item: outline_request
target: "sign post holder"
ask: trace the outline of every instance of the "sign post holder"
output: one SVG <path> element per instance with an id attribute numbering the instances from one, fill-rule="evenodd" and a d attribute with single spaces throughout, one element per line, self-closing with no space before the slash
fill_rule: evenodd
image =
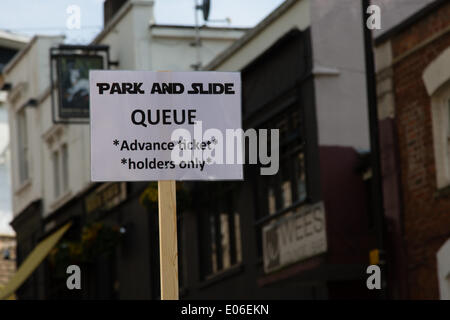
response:
<path id="1" fill-rule="evenodd" d="M 176 182 L 173 180 L 162 181 L 161 179 L 158 183 L 158 197 L 159 219 L 160 270 L 161 300 L 178 300 L 179 296 L 178 271 L 177 227 L 176 204 Z"/>
<path id="2" fill-rule="evenodd" d="M 159 233 L 160 255 L 160 282 L 161 300 L 179 300 L 178 267 L 177 227 L 176 202 L 176 180 L 160 180 L 158 183 L 158 199 L 159 221 Z"/>
<path id="3" fill-rule="evenodd" d="M 177 230 L 176 199 L 176 180 L 243 180 L 243 168 L 240 162 L 233 165 L 221 166 L 210 157 L 205 158 L 202 152 L 212 152 L 209 144 L 223 146 L 223 132 L 231 128 L 241 129 L 241 81 L 239 72 L 170 72 L 91 70 L 89 75 L 90 89 L 91 156 L 91 181 L 158 181 L 158 193 L 161 300 L 179 300 Z M 202 126 L 203 121 L 204 126 L 216 131 L 216 135 L 207 136 L 208 130 L 203 133 Z M 152 102 L 152 107 L 142 107 L 150 98 Z M 176 140 L 172 142 L 174 134 L 180 134 Z M 180 153 L 190 157 L 179 159 Z M 192 139 L 191 128 L 195 132 Z M 185 130 L 181 134 L 177 129 Z M 150 136 L 153 141 L 147 141 Z"/>

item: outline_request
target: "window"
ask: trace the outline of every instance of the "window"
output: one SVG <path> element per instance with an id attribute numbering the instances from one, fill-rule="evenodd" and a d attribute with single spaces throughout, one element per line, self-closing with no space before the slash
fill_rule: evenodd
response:
<path id="1" fill-rule="evenodd" d="M 272 215 L 297 203 L 304 201 L 306 197 L 305 158 L 301 136 L 300 127 L 300 119 L 299 112 L 292 109 L 287 111 L 262 127 L 269 129 L 280 129 L 280 168 L 278 174 L 271 176 L 266 176 L 258 175 L 258 179 L 260 211 L 256 218 L 261 219 L 268 215 Z"/>
<path id="2" fill-rule="evenodd" d="M 54 194 L 55 200 L 68 192 L 69 188 L 69 178 L 68 155 L 68 151 L 67 144 L 63 144 L 59 150 L 53 151 L 52 156 L 53 169 L 54 189 Z"/>
<path id="3" fill-rule="evenodd" d="M 19 177 L 19 181 L 20 185 L 24 184 L 29 178 L 28 142 L 28 137 L 26 115 L 24 108 L 17 113 L 17 123 L 18 151 Z"/>
<path id="4" fill-rule="evenodd" d="M 445 152 L 444 157 L 446 177 L 447 177 L 447 181 L 446 185 L 450 184 L 450 109 L 449 111 L 450 105 L 450 99 L 444 98 L 441 102 L 441 106 L 443 119 L 441 121 L 443 122 L 441 130 L 443 130 L 441 134 L 442 135 L 443 145 Z"/>
<path id="5" fill-rule="evenodd" d="M 54 151 L 52 156 L 53 164 L 54 192 L 54 196 L 56 200 L 60 195 L 61 193 L 60 184 L 60 172 L 59 157 L 59 153 L 58 151 Z"/>
<path id="6" fill-rule="evenodd" d="M 436 180 L 438 189 L 444 188 L 450 185 L 450 82 L 445 86 L 436 92 L 432 97 L 432 110 L 433 132 L 433 138 L 436 169 Z"/>
<path id="7" fill-rule="evenodd" d="M 206 279 L 241 262 L 242 262 L 241 229 L 240 231 L 240 216 L 234 209 L 234 195 L 232 189 L 225 192 L 218 191 L 218 194 L 210 197 L 212 199 L 220 199 L 218 203 L 209 205 L 205 211 L 201 214 L 200 219 L 201 237 L 200 241 L 201 245 L 201 255 L 202 259 L 201 263 L 202 275 Z M 221 189 L 220 186 L 216 191 Z"/>
<path id="8" fill-rule="evenodd" d="M 211 252 L 211 257 L 209 274 L 214 274 L 222 270 L 227 269 L 236 264 L 242 261 L 241 245 L 240 240 L 240 222 L 238 213 L 222 212 L 209 215 L 210 239 L 209 243 Z"/>
<path id="9" fill-rule="evenodd" d="M 450 97 L 450 68 L 448 68 L 450 61 L 450 48 L 447 48 L 438 55 L 423 71 L 422 78 L 426 90 L 431 99 L 431 109 L 434 153 L 436 182 L 438 190 L 450 186 Z"/>
<path id="10" fill-rule="evenodd" d="M 301 109 L 296 105 L 284 110 L 277 116 L 260 127 L 270 129 L 279 129 L 280 137 L 280 165 L 278 173 L 272 176 L 268 176 L 260 175 L 257 171 L 252 178 L 257 192 L 257 210 L 256 215 L 258 254 L 262 257 L 262 239 L 261 235 L 262 229 L 271 217 L 287 210 L 286 215 L 306 200 L 307 196 L 305 161 L 305 151 L 302 134 L 302 120 L 300 114 Z"/>
<path id="11" fill-rule="evenodd" d="M 447 289 L 447 291 L 450 291 L 450 273 L 449 273 L 446 278 L 445 285 Z"/>
<path id="12" fill-rule="evenodd" d="M 447 101 L 447 108 L 446 106 L 447 110 L 447 138 L 449 141 L 450 137 L 450 99 L 448 100 Z"/>
<path id="13" fill-rule="evenodd" d="M 450 182 L 450 156 L 449 158 L 450 152 L 450 126 L 449 117 L 450 119 L 449 105 L 448 107 L 449 102 L 447 101 L 442 101 L 442 107 L 444 115 L 443 120 L 442 118 L 444 130 L 441 134 L 443 139 L 443 150 L 445 150 L 445 160 L 444 158 L 445 164 L 447 182 L 446 184 L 447 186 Z"/>

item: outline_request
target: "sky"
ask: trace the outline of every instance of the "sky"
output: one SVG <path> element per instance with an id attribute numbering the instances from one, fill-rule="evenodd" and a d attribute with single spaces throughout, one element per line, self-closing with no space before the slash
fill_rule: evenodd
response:
<path id="1" fill-rule="evenodd" d="M 103 0 L 0 0 L 0 29 L 13 31 L 31 36 L 35 34 L 65 34 L 67 43 L 88 44 L 103 27 Z M 228 18 L 232 19 L 230 26 L 252 27 L 283 2 L 282 0 L 211 0 L 210 22 L 207 24 L 213 26 L 220 26 L 229 25 L 222 20 Z M 155 18 L 157 23 L 164 24 L 194 24 L 194 6 L 195 0 L 155 0 Z M 400 16 L 405 17 L 433 0 L 372 0 L 372 3 L 380 5 L 382 12 L 382 22 L 383 30 L 378 31 L 374 34 L 379 34 L 391 27 Z M 78 5 L 81 11 L 81 28 L 77 30 L 69 30 L 66 25 L 69 15 L 66 10 L 72 5 Z M 315 0 L 326 5 L 338 0 Z M 203 23 L 201 17 L 199 22 Z"/>
<path id="2" fill-rule="evenodd" d="M 88 43 L 101 29 L 103 25 L 103 0 L 0 0 L 0 29 L 28 35 L 41 34 L 66 34 L 67 42 L 76 43 Z M 231 18 L 231 26 L 243 26 L 248 27 L 253 26 L 257 23 L 283 2 L 283 0 L 211 0 L 210 20 L 209 26 L 220 26 L 229 25 L 222 20 Z M 194 0 L 155 0 L 155 19 L 158 24 L 194 24 Z M 66 10 L 72 5 L 77 5 L 80 9 L 81 30 L 70 30 L 65 26 L 70 15 Z M 200 22 L 203 24 L 200 12 L 199 13 Z"/>

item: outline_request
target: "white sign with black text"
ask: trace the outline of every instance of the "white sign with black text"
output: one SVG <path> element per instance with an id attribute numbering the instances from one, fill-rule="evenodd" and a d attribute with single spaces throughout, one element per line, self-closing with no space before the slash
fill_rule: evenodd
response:
<path id="1" fill-rule="evenodd" d="M 91 181 L 145 181 L 168 180 L 243 180 L 242 137 L 238 131 L 242 131 L 241 118 L 241 84 L 240 73 L 234 72 L 164 72 L 95 70 L 90 72 L 91 173 Z M 225 157 L 225 153 L 231 151 L 232 155 Z"/>
<path id="2" fill-rule="evenodd" d="M 324 204 L 322 202 L 312 205 L 304 205 L 294 214 L 284 217 L 272 224 L 267 225 L 263 229 L 263 245 L 264 267 L 265 272 L 269 273 L 291 264 L 323 253 L 327 251 L 326 226 Z"/>

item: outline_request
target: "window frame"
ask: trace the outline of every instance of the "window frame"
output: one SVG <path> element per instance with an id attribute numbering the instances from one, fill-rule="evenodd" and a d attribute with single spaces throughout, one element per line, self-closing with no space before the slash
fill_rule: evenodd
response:
<path id="1" fill-rule="evenodd" d="M 198 215 L 199 239 L 201 245 L 200 260 L 200 276 L 203 281 L 207 281 L 213 279 L 217 276 L 235 268 L 242 264 L 243 255 L 242 252 L 242 240 L 241 217 L 236 206 L 236 188 L 232 187 L 227 187 L 219 182 L 213 186 L 209 185 L 208 190 L 215 189 L 217 193 L 217 197 L 210 196 L 209 198 L 219 199 L 220 203 L 209 203 L 202 205 L 200 214 Z M 224 249 L 222 232 L 224 228 L 222 224 L 222 219 L 224 214 L 228 225 L 227 230 L 229 261 L 228 265 L 224 265 Z M 239 229 L 236 228 L 236 218 L 238 221 Z"/>
<path id="2" fill-rule="evenodd" d="M 263 190 L 265 183 L 261 181 L 265 178 L 260 176 L 259 169 L 254 168 L 251 172 L 251 180 L 253 180 L 254 190 L 257 190 L 255 197 L 255 220 L 257 251 L 258 257 L 262 260 L 262 230 L 264 226 L 275 221 L 282 216 L 287 215 L 296 210 L 302 205 L 308 203 L 314 203 L 321 200 L 320 176 L 319 171 L 319 148 L 317 138 L 317 129 L 314 105 L 306 103 L 302 98 L 302 86 L 286 94 L 275 104 L 270 104 L 271 108 L 277 110 L 272 117 L 261 124 L 257 127 L 262 127 L 275 122 L 284 115 L 288 117 L 294 112 L 299 112 L 300 123 L 296 131 L 288 135 L 284 142 L 280 133 L 280 172 L 283 167 L 283 157 L 292 157 L 300 152 L 303 153 L 303 168 L 305 193 L 305 197 L 297 200 L 295 186 L 291 178 L 291 191 L 293 198 L 291 206 L 281 207 L 282 196 L 279 192 L 275 192 L 276 197 L 277 209 L 274 213 L 268 214 L 266 207 L 266 201 Z M 294 169 L 292 159 L 288 163 L 289 169 L 292 175 Z M 281 180 L 278 174 L 272 177 L 278 179 L 279 189 L 281 188 Z M 287 148 L 288 152 L 283 152 L 283 148 Z"/>
<path id="3" fill-rule="evenodd" d="M 53 185 L 49 187 L 48 194 L 51 200 L 50 207 L 55 210 L 68 201 L 72 196 L 70 181 L 71 181 L 70 168 L 70 146 L 68 142 L 67 129 L 61 125 L 57 125 L 50 128 L 44 135 L 44 139 L 48 145 L 44 153 L 47 160 L 49 173 L 51 176 Z"/>

